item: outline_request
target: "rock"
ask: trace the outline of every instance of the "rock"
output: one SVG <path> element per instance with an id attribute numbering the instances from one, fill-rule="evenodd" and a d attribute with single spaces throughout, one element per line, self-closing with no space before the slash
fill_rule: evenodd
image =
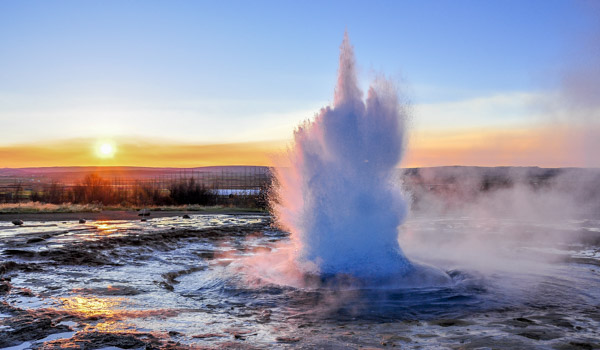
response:
<path id="1" fill-rule="evenodd" d="M 2 275 L 6 274 L 6 273 L 18 268 L 19 266 L 20 265 L 13 261 L 7 261 L 0 264 L 0 275 Z M 5 277 L 1 280 L 9 280 L 9 278 Z"/>
<path id="2" fill-rule="evenodd" d="M 531 324 L 535 324 L 535 322 L 531 320 L 524 317 L 520 317 L 518 318 L 514 318 L 514 320 L 519 322 Z"/>
<path id="3" fill-rule="evenodd" d="M 19 219 L 16 219 L 12 221 L 13 224 L 18 226 L 23 225 L 23 221 Z"/>
<path id="4" fill-rule="evenodd" d="M 582 342 L 570 342 L 569 345 L 570 345 L 577 349 L 591 350 L 594 348 L 591 344 Z"/>
<path id="5" fill-rule="evenodd" d="M 251 330 L 236 328 L 228 328 L 230 329 L 225 329 L 224 331 L 232 335 L 233 335 L 234 339 L 241 340 L 246 340 L 247 337 L 257 335 L 257 333 L 253 333 Z"/>
<path id="6" fill-rule="evenodd" d="M 109 296 L 130 296 L 142 294 L 143 292 L 133 287 L 125 285 L 111 285 L 107 287 L 89 288 L 73 289 L 72 291 L 77 293 L 86 294 L 100 295 Z"/>
<path id="7" fill-rule="evenodd" d="M 146 218 L 142 218 L 141 221 L 141 222 L 145 222 L 148 220 Z"/>
<path id="8" fill-rule="evenodd" d="M 7 249 L 3 252 L 5 256 L 16 256 L 20 257 L 29 258 L 35 257 L 36 253 L 34 251 L 18 249 Z"/>
<path id="9" fill-rule="evenodd" d="M 438 337 L 439 336 L 435 334 L 431 334 L 419 333 L 414 335 L 419 338 L 426 339 Z"/>
<path id="10" fill-rule="evenodd" d="M 297 337 L 293 337 L 281 336 L 280 337 L 276 337 L 276 341 L 278 342 L 285 343 L 292 343 L 299 342 L 301 338 Z"/>
<path id="11" fill-rule="evenodd" d="M 381 336 L 381 340 L 380 344 L 384 346 L 395 346 L 397 342 L 409 343 L 413 340 L 408 337 L 401 336 L 393 334 L 382 334 Z"/>
<path id="12" fill-rule="evenodd" d="M 272 314 L 271 310 L 267 310 L 269 309 L 262 311 L 256 318 L 257 322 L 261 323 L 265 323 L 270 322 L 271 318 L 271 314 Z"/>
<path id="13" fill-rule="evenodd" d="M 187 214 L 185 214 L 181 217 L 185 219 L 190 219 L 191 217 Z"/>
<path id="14" fill-rule="evenodd" d="M 562 337 L 564 335 L 560 332 L 555 331 L 551 330 L 537 329 L 533 329 L 524 332 L 516 333 L 516 335 L 517 335 L 531 339 L 536 340 L 541 340 L 546 341 L 551 340 Z"/>
<path id="15" fill-rule="evenodd" d="M 192 338 L 202 339 L 207 338 L 226 337 L 228 336 L 226 334 L 218 333 L 206 333 L 204 334 L 192 335 Z"/>
<path id="16" fill-rule="evenodd" d="M 112 333 L 102 332 L 81 332 L 69 339 L 58 339 L 48 344 L 44 344 L 44 349 L 58 349 L 73 348 L 73 344 L 76 344 L 82 348 L 89 349 L 111 348 L 130 349 L 162 349 L 167 347 L 160 343 L 158 339 L 149 333 L 135 332 L 128 333 L 126 332 L 116 332 Z M 85 344 L 85 346 L 78 344 Z"/>
<path id="17" fill-rule="evenodd" d="M 9 332 L 3 333 L 0 339 L 0 348 L 3 348 L 11 346 L 16 346 L 26 341 L 34 339 L 41 339 L 51 334 L 70 331 L 70 328 L 66 326 L 53 324 L 52 320 L 53 314 L 36 314 L 32 312 L 20 312 L 20 315 L 16 315 L 7 320 L 4 320 L 4 324 L 13 329 Z"/>
<path id="18" fill-rule="evenodd" d="M 174 286 L 166 282 L 162 281 L 158 282 L 159 281 L 154 281 L 154 283 L 158 285 L 158 286 L 163 288 L 169 291 L 174 291 Z"/>
<path id="19" fill-rule="evenodd" d="M 82 218 L 80 219 L 79 220 L 80 225 L 81 224 L 85 224 L 86 222 L 86 220 Z"/>
<path id="20" fill-rule="evenodd" d="M 12 287 L 12 285 L 7 281 L 4 281 L 0 282 L 0 295 L 5 295 L 9 293 Z"/>
<path id="21" fill-rule="evenodd" d="M 178 277 L 184 275 L 190 274 L 195 272 L 204 270 L 207 267 L 203 266 L 196 266 L 198 267 L 193 267 L 188 269 L 170 272 L 162 274 L 161 276 L 165 279 L 167 284 L 171 284 L 171 285 L 179 283 L 180 282 L 175 279 Z"/>
<path id="22" fill-rule="evenodd" d="M 18 288 L 17 294 L 22 296 L 29 297 L 33 297 L 34 295 L 32 291 L 28 288 Z"/>
<path id="23" fill-rule="evenodd" d="M 554 325 L 558 327 L 568 328 L 573 329 L 575 328 L 573 324 L 570 322 L 566 320 L 562 319 L 557 319 L 559 320 L 554 320 L 554 322 L 550 322 Z"/>
<path id="24" fill-rule="evenodd" d="M 437 319 L 439 320 L 430 321 L 429 323 L 433 325 L 436 325 L 442 327 L 451 327 L 456 326 L 460 327 L 465 326 L 472 325 L 473 323 L 459 319 Z"/>

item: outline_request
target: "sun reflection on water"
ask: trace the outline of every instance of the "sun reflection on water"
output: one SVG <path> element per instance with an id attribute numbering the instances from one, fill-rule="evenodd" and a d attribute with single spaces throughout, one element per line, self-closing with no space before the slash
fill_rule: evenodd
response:
<path id="1" fill-rule="evenodd" d="M 113 233 L 117 231 L 117 226 L 108 222 L 100 222 L 96 224 L 96 227 L 99 232 L 97 232 L 101 235 L 108 235 Z"/>
<path id="2" fill-rule="evenodd" d="M 105 332 L 123 332 L 135 330 L 135 326 L 131 323 L 125 322 L 129 319 L 135 319 L 151 317 L 157 317 L 162 319 L 176 316 L 181 312 L 186 310 L 164 309 L 158 309 L 136 310 L 131 308 L 131 300 L 121 297 L 108 297 L 86 296 L 79 295 L 77 296 L 60 298 L 63 309 L 69 314 L 86 321 L 101 321 L 94 324 L 87 324 L 84 329 Z"/>
<path id="3" fill-rule="evenodd" d="M 86 327 L 85 331 L 91 331 L 105 333 L 138 333 L 137 329 L 135 324 L 126 322 L 113 320 L 108 320 L 110 321 L 100 322 L 94 325 L 90 325 Z"/>
<path id="4" fill-rule="evenodd" d="M 116 307 L 122 305 L 125 300 L 121 297 L 117 298 L 103 298 L 88 296 L 74 296 L 76 297 L 65 298 L 61 298 L 61 301 L 65 310 L 70 313 L 82 318 L 119 318 L 120 310 L 116 309 Z"/>

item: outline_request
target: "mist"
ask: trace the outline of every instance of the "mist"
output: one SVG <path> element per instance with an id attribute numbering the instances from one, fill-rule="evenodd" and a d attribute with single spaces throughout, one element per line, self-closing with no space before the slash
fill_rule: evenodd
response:
<path id="1" fill-rule="evenodd" d="M 403 176 L 404 188 L 408 195 L 411 208 L 407 222 L 400 229 L 400 242 L 408 257 L 430 263 L 445 269 L 463 269 L 481 272 L 488 275 L 498 272 L 544 274 L 550 273 L 551 263 L 568 259 L 567 255 L 556 252 L 568 250 L 571 245 L 583 245 L 595 242 L 594 234 L 588 228 L 589 224 L 600 219 L 600 170 L 575 168 L 547 169 L 532 167 L 505 167 L 489 168 L 467 167 L 441 167 L 404 170 Z"/>
<path id="2" fill-rule="evenodd" d="M 552 262 L 570 260 L 565 251 L 597 243 L 592 226 L 600 219 L 600 110 L 600 5 L 596 2 L 585 2 L 586 14 L 596 19 L 593 26 L 572 41 L 570 50 L 564 53 L 564 64 L 548 74 L 552 85 L 544 98 L 536 99 L 533 107 L 542 116 L 536 130 L 531 130 L 531 141 L 543 147 L 538 153 L 553 156 L 556 164 L 577 164 L 581 168 L 538 168 L 534 162 L 531 167 L 448 167 L 409 169 L 403 171 L 402 180 L 410 205 L 408 220 L 400 229 L 399 240 L 408 257 L 428 262 L 447 269 L 460 268 L 479 271 L 489 275 L 496 272 L 549 274 Z M 545 163 L 553 163 L 551 159 L 545 159 Z"/>

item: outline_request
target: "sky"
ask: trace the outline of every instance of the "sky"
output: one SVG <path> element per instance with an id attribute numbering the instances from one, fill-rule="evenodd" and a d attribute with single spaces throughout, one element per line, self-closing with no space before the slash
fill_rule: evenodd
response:
<path id="1" fill-rule="evenodd" d="M 346 29 L 355 50 L 363 90 L 380 74 L 393 78 L 412 112 L 408 131 L 409 141 L 402 166 L 475 165 L 487 166 L 512 165 L 556 167 L 569 166 L 600 166 L 600 158 L 593 153 L 600 144 L 600 8 L 599 2 L 559 0 L 501 1 L 152 1 L 60 1 L 0 0 L 0 167 L 95 165 L 120 165 L 189 167 L 211 165 L 269 165 L 269 158 L 289 145 L 295 127 L 332 102 L 341 40 Z M 105 155 L 97 151 L 106 143 L 114 148 Z"/>

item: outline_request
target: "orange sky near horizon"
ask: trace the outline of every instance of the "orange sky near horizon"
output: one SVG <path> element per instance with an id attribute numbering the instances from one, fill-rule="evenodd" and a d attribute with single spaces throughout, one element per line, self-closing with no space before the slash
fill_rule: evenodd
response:
<path id="1" fill-rule="evenodd" d="M 581 132 L 574 129 L 568 132 L 561 125 L 552 127 L 456 130 L 452 131 L 416 131 L 409 134 L 409 143 L 401 167 L 424 167 L 449 165 L 570 167 L 600 166 L 586 162 L 586 155 L 581 151 L 587 149 L 581 140 Z M 285 140 L 262 142 L 230 143 L 222 144 L 189 144 L 143 139 L 122 139 L 116 138 L 109 141 L 116 147 L 114 157 L 102 158 L 98 156 L 98 149 L 102 144 L 100 140 L 76 139 L 41 144 L 27 144 L 7 146 L 0 146 L 0 168 L 68 166 L 132 166 L 155 167 L 194 167 L 228 165 L 273 165 L 271 161 L 273 155 L 281 154 L 290 142 Z"/>
<path id="2" fill-rule="evenodd" d="M 574 157 L 573 147 L 565 147 L 566 142 L 565 135 L 557 130 L 541 127 L 534 129 L 506 128 L 502 129 L 483 129 L 448 131 L 424 131 L 412 136 L 403 162 L 408 167 L 421 167 L 451 165 L 484 166 L 529 166 L 552 167 L 582 167 L 586 165 L 582 157 Z"/>
<path id="3" fill-rule="evenodd" d="M 0 167 L 16 168 L 27 167 L 78 166 L 131 166 L 154 167 L 196 167 L 220 165 L 269 165 L 269 155 L 285 144 L 284 142 L 254 142 L 200 145 L 171 143 L 167 142 L 155 142 L 147 140 L 128 140 L 112 139 L 111 143 L 116 147 L 113 157 L 103 158 L 98 155 L 98 149 L 103 143 L 96 140 L 77 139 L 43 144 L 28 144 L 9 146 L 0 146 Z"/>

